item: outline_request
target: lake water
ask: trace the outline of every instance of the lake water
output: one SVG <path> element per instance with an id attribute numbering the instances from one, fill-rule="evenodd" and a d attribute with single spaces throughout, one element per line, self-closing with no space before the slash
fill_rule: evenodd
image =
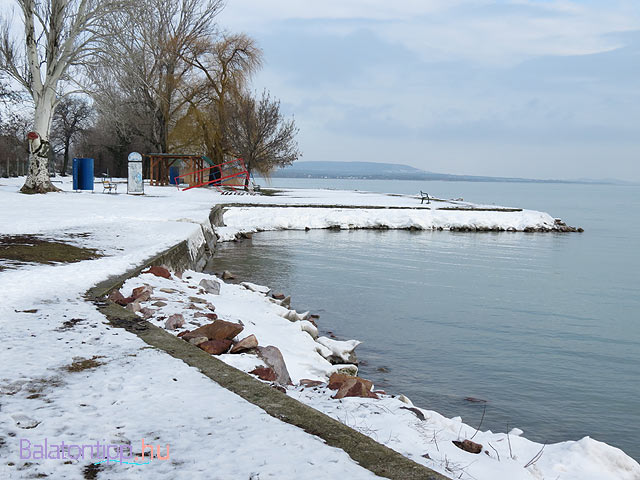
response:
<path id="1" fill-rule="evenodd" d="M 293 308 L 320 313 L 319 328 L 342 339 L 359 339 L 360 374 L 390 393 L 404 393 L 417 405 L 451 417 L 460 415 L 467 424 L 478 426 L 484 405 L 465 401 L 465 396 L 487 400 L 482 428 L 497 431 L 519 426 L 531 440 L 549 443 L 590 436 L 623 449 L 636 460 L 640 459 L 640 372 L 640 187 L 599 185 L 274 179 L 273 187 L 340 188 L 415 194 L 422 189 L 438 197 L 543 210 L 585 230 L 584 234 L 557 234 L 361 231 L 266 232 L 255 235 L 251 241 L 220 245 L 214 270 L 231 269 L 239 277 L 293 295 Z"/>

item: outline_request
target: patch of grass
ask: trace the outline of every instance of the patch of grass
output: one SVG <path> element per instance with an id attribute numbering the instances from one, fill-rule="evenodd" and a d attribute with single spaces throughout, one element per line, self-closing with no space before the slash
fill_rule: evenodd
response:
<path id="1" fill-rule="evenodd" d="M 69 372 L 79 372 L 90 369 L 96 368 L 104 364 L 104 362 L 97 361 L 98 358 L 104 358 L 100 356 L 94 356 L 90 359 L 79 359 L 75 361 L 71 364 L 64 368 Z"/>
<path id="2" fill-rule="evenodd" d="M 92 249 L 83 248 L 57 241 L 44 239 L 44 238 L 32 235 L 4 235 L 0 237 L 0 260 L 7 260 L 11 262 L 32 262 L 45 264 L 64 263 L 70 263 L 99 258 L 101 256 L 96 250 Z"/>

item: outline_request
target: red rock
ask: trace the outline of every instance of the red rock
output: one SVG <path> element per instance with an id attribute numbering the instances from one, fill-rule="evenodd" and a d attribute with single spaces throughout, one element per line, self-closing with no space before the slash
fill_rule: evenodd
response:
<path id="1" fill-rule="evenodd" d="M 258 341 L 254 334 L 244 338 L 234 345 L 230 351 L 230 353 L 238 353 L 254 348 L 258 346 Z"/>
<path id="2" fill-rule="evenodd" d="M 339 390 L 332 398 L 338 399 L 347 397 L 379 398 L 376 394 L 371 391 L 373 385 L 371 381 L 357 377 L 339 373 L 335 373 L 331 375 L 328 386 L 331 390 Z"/>
<path id="3" fill-rule="evenodd" d="M 299 383 L 302 386 L 308 387 L 312 387 L 319 386 L 324 384 L 324 382 L 320 381 L 313 380 L 307 379 L 301 379 Z"/>
<path id="4" fill-rule="evenodd" d="M 165 267 L 157 266 L 152 266 L 146 271 L 141 272 L 144 274 L 150 273 L 156 276 L 164 278 L 169 279 L 171 278 L 171 274 Z"/>
<path id="5" fill-rule="evenodd" d="M 286 388 L 276 383 L 272 383 L 274 384 L 271 384 L 271 387 L 283 393 L 286 393 Z"/>
<path id="6" fill-rule="evenodd" d="M 190 330 L 185 330 L 185 331 L 178 333 L 177 337 L 179 338 L 182 337 L 188 333 L 190 333 Z"/>
<path id="7" fill-rule="evenodd" d="M 470 440 L 465 440 L 461 442 L 459 441 L 453 441 L 454 445 L 461 449 L 470 453 L 477 454 L 481 453 L 483 446 Z"/>
<path id="8" fill-rule="evenodd" d="M 274 293 L 276 294 L 272 294 L 272 298 L 276 299 L 277 300 L 284 300 L 286 296 L 285 295 L 284 293 Z"/>
<path id="9" fill-rule="evenodd" d="M 232 343 L 230 340 L 209 340 L 198 344 L 197 346 L 206 352 L 213 355 L 218 355 L 224 353 L 228 350 Z"/>
<path id="10" fill-rule="evenodd" d="M 271 346 L 263 347 L 257 347 L 258 351 L 258 355 L 265 363 L 267 365 L 272 368 L 276 375 L 276 381 L 282 385 L 291 385 L 292 382 L 281 351 L 276 346 Z"/>
<path id="11" fill-rule="evenodd" d="M 261 379 L 267 381 L 276 381 L 276 375 L 274 371 L 269 367 L 258 367 L 249 373 L 257 376 Z"/>
<path id="12" fill-rule="evenodd" d="M 231 340 L 240 333 L 243 329 L 242 325 L 222 320 L 217 320 L 210 324 L 199 327 L 188 334 L 184 336 L 185 340 L 189 340 L 189 337 L 205 336 L 210 340 Z"/>
<path id="13" fill-rule="evenodd" d="M 122 306 L 126 306 L 136 300 L 132 297 L 125 297 L 121 294 L 119 290 L 114 290 L 109 294 L 108 299 Z"/>
<path id="14" fill-rule="evenodd" d="M 150 299 L 153 292 L 152 286 L 144 286 L 133 289 L 131 297 L 141 302 L 146 301 Z"/>

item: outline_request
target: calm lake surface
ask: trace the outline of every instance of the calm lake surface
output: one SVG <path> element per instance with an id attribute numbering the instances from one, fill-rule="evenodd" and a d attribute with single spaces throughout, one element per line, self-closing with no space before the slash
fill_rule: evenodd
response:
<path id="1" fill-rule="evenodd" d="M 359 339 L 360 374 L 390 393 L 404 393 L 418 406 L 438 411 L 448 417 L 461 416 L 467 424 L 478 426 L 484 405 L 463 400 L 470 396 L 488 401 L 482 428 L 500 431 L 519 426 L 531 440 L 550 443 L 589 436 L 621 448 L 639 461 L 640 397 L 640 186 L 491 183 L 274 179 L 272 187 L 340 188 L 415 195 L 421 189 L 439 197 L 542 210 L 586 231 L 582 234 L 557 234 L 361 231 L 263 232 L 242 243 L 220 245 L 214 270 L 229 269 L 242 278 L 292 295 L 294 308 L 320 313 L 319 328 L 342 339 Z"/>

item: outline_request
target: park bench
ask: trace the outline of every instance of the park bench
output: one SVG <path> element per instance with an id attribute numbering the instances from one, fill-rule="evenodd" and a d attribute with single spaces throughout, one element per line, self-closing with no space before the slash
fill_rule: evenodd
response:
<path id="1" fill-rule="evenodd" d="M 420 191 L 421 200 L 421 204 L 423 204 L 426 199 L 428 205 L 429 203 L 430 205 L 430 198 L 427 192 Z"/>
<path id="2" fill-rule="evenodd" d="M 117 193 L 117 183 L 113 182 L 112 177 L 105 175 L 102 177 L 103 193 L 113 193 L 111 192 Z"/>

